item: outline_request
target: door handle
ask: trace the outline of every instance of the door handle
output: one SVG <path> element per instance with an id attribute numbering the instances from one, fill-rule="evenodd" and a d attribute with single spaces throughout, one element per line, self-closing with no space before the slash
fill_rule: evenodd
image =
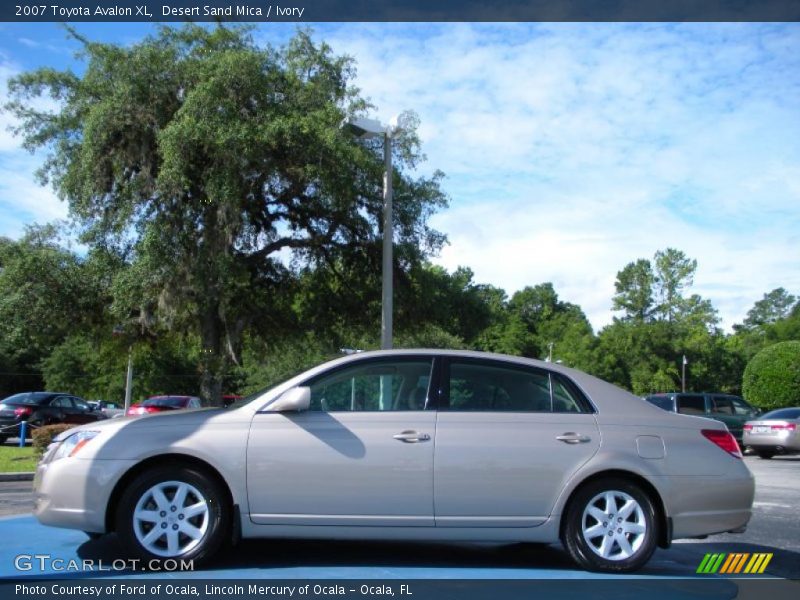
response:
<path id="1" fill-rule="evenodd" d="M 590 441 L 592 439 L 589 437 L 578 433 L 572 432 L 567 432 L 563 434 L 556 437 L 555 440 L 562 441 L 568 444 L 572 444 L 585 443 Z"/>
<path id="2" fill-rule="evenodd" d="M 416 443 L 431 440 L 430 435 L 426 433 L 420 433 L 416 431 L 411 430 L 407 430 L 393 436 L 393 438 L 399 441 L 406 443 Z"/>

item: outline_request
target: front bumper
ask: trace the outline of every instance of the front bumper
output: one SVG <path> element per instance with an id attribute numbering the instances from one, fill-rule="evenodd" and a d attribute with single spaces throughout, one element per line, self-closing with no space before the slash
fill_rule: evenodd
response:
<path id="1" fill-rule="evenodd" d="M 99 533 L 105 533 L 106 511 L 110 497 L 115 485 L 126 471 L 136 463 L 132 460 L 88 460 L 75 457 L 67 457 L 55 461 L 39 464 L 34 477 L 34 516 L 44 525 L 67 528 Z"/>

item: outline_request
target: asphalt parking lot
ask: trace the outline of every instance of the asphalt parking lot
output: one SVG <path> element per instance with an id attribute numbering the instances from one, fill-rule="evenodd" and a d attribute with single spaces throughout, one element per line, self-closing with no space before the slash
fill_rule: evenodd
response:
<path id="1" fill-rule="evenodd" d="M 243 578 L 408 579 L 533 579 L 598 577 L 576 569 L 560 546 L 532 545 L 371 543 L 355 542 L 276 541 L 257 540 L 244 542 L 211 568 L 180 576 L 211 578 Z M 677 541 L 670 550 L 659 550 L 639 576 L 677 577 L 694 575 L 705 553 L 766 552 L 775 554 L 766 571 L 769 576 L 800 580 L 800 523 L 796 509 L 800 495 L 800 457 L 781 457 L 768 461 L 749 455 L 744 459 L 756 476 L 757 487 L 754 516 L 745 534 L 712 536 L 704 540 Z M 39 576 L 46 574 L 38 569 L 22 574 L 15 568 L 14 557 L 24 553 L 46 553 L 64 559 L 94 559 L 108 563 L 123 556 L 113 534 L 90 542 L 82 532 L 49 528 L 40 525 L 30 516 L 31 482 L 1 482 L 0 488 L 0 525 L 0 577 Z"/>

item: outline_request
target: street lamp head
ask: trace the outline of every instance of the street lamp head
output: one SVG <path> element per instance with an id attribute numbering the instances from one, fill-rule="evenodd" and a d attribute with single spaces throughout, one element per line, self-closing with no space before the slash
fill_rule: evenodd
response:
<path id="1" fill-rule="evenodd" d="M 349 132 L 356 137 L 364 139 L 367 138 L 382 136 L 387 133 L 387 127 L 377 120 L 361 117 L 355 117 L 343 120 L 341 128 Z"/>

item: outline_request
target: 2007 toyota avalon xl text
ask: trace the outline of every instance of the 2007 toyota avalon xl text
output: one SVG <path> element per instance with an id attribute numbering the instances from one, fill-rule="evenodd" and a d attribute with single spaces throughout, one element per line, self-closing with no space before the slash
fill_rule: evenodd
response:
<path id="1" fill-rule="evenodd" d="M 612 385 L 576 370 L 535 360 L 466 351 L 406 350 L 360 353 L 328 362 L 230 407 L 109 420 L 77 427 L 58 436 L 39 464 L 35 479 L 35 515 L 43 524 L 84 530 L 91 535 L 115 531 L 129 550 L 143 557 L 206 560 L 231 539 L 257 537 L 455 541 L 459 540 L 561 542 L 581 568 L 622 573 L 643 567 L 657 546 L 668 547 L 673 539 L 743 531 L 750 518 L 755 485 L 734 438 L 720 421 L 666 412 Z"/>

